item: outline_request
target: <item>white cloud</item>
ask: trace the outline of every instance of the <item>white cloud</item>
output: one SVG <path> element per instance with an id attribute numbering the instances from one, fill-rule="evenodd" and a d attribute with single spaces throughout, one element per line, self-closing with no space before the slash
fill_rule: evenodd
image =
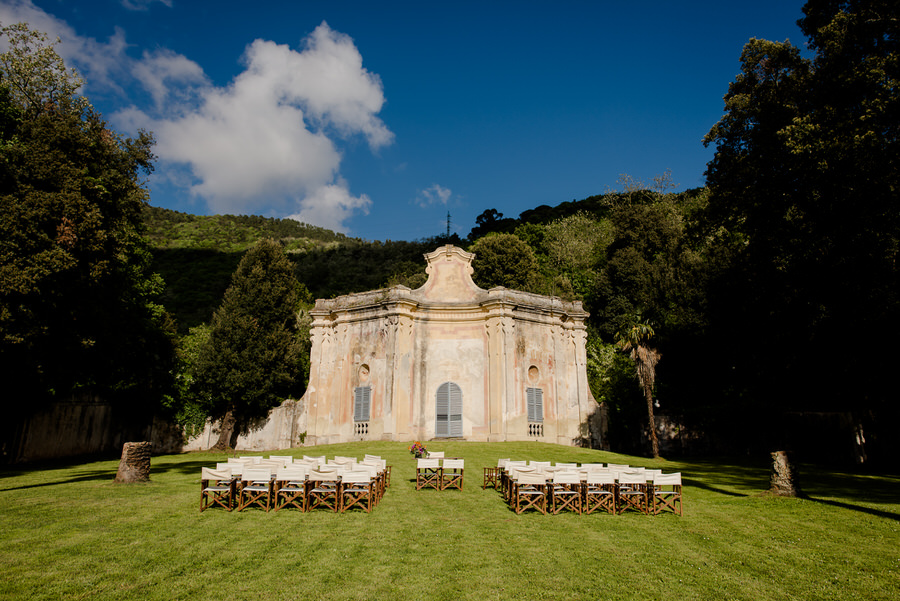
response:
<path id="1" fill-rule="evenodd" d="M 200 110 L 172 121 L 162 120 L 150 124 L 158 140 L 157 152 L 164 160 L 188 164 L 198 182 L 191 188 L 194 193 L 206 199 L 211 209 L 216 212 L 245 212 L 263 209 L 274 201 L 284 202 L 302 197 L 334 181 L 341 158 L 331 140 L 321 133 L 312 132 L 305 127 L 302 109 L 280 103 L 263 88 L 256 87 L 253 82 L 240 79 L 227 90 L 214 89 L 209 91 Z"/>
<path id="2" fill-rule="evenodd" d="M 287 46 L 261 40 L 254 41 L 247 50 L 244 58 L 247 69 L 241 77 L 263 87 L 283 103 L 303 106 L 315 125 L 335 127 L 343 136 L 364 133 L 373 149 L 390 143 L 394 136 L 376 116 L 384 104 L 384 96 L 380 79 L 362 67 L 362 58 L 349 36 L 331 30 L 324 21 L 309 37 L 302 52 L 293 51 Z"/>
<path id="3" fill-rule="evenodd" d="M 451 190 L 443 187 L 437 184 L 434 184 L 428 188 L 419 191 L 415 199 L 415 203 L 423 208 L 438 204 L 447 205 L 452 194 Z"/>
<path id="4" fill-rule="evenodd" d="M 172 106 L 178 102 L 189 101 L 191 86 L 208 86 L 208 79 L 200 66 L 196 63 L 179 54 L 167 49 L 158 49 L 153 52 L 144 51 L 142 59 L 134 62 L 131 70 L 132 74 L 152 96 L 157 110 L 161 110 L 166 104 Z M 172 100 L 170 96 L 177 96 Z"/>
<path id="5" fill-rule="evenodd" d="M 376 115 L 385 102 L 380 80 L 362 67 L 362 58 L 349 37 L 333 31 L 324 22 L 312 33 L 301 52 L 261 39 L 249 45 L 243 58 L 245 69 L 227 87 L 191 86 L 206 79 L 190 61 L 172 53 L 146 54 L 135 70 L 166 116 L 155 117 L 134 108 L 115 115 L 117 124 L 139 125 L 154 131 L 158 141 L 157 152 L 162 161 L 186 165 L 193 176 L 192 193 L 206 200 L 213 212 L 272 212 L 344 232 L 343 222 L 357 212 L 367 210 L 372 201 L 365 195 L 353 197 L 339 174 L 341 155 L 333 138 L 363 134 L 373 151 L 391 142 L 394 136 Z M 191 90 L 199 101 L 185 104 L 182 95 Z"/>
<path id="6" fill-rule="evenodd" d="M 66 23 L 40 9 L 29 0 L 9 0 L 0 5 L 0 22 L 7 24 L 23 21 L 61 41 L 57 49 L 68 65 L 77 67 L 86 81 L 86 94 L 112 92 L 124 98 L 137 82 L 150 96 L 153 106 L 140 106 L 139 100 L 109 116 L 117 128 L 132 132 L 141 127 L 154 132 L 160 164 L 155 177 L 183 186 L 215 212 L 288 215 L 321 226 L 343 231 L 343 222 L 357 212 L 366 212 L 372 201 L 365 194 L 354 198 L 340 175 L 341 153 L 336 144 L 339 139 L 363 135 L 373 152 L 393 141 L 393 134 L 377 115 L 386 102 L 380 78 L 363 67 L 362 57 L 350 37 L 334 31 L 324 22 L 311 33 L 299 51 L 264 40 L 252 41 L 242 58 L 244 69 L 227 87 L 213 87 L 200 65 L 166 48 L 143 52 L 139 60 L 129 56 L 125 33 L 118 28 L 106 42 L 80 36 Z M 125 0 L 122 5 L 132 9 L 147 8 L 152 0 Z"/>
<path id="7" fill-rule="evenodd" d="M 300 201 L 300 212 L 287 217 L 303 222 L 313 224 L 340 232 L 348 232 L 342 223 L 358 211 L 368 215 L 368 210 L 371 204 L 370 198 L 364 194 L 359 197 L 354 197 L 350 195 L 345 182 L 340 180 L 335 184 L 327 185 L 315 190 Z"/>

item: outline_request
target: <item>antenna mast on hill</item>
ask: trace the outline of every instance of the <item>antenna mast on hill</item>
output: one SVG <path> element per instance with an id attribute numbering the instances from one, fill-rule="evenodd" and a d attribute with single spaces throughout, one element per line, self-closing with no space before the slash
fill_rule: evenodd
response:
<path id="1" fill-rule="evenodd" d="M 450 230 L 451 220 L 450 213 L 448 210 L 447 217 L 447 222 L 446 237 L 449 241 L 450 235 Z"/>

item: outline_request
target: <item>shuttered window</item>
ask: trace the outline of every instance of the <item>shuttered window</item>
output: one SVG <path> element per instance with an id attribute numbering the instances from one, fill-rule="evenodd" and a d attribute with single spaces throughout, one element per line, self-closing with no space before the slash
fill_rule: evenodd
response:
<path id="1" fill-rule="evenodd" d="M 439 387 L 436 396 L 436 414 L 435 437 L 462 437 L 463 432 L 462 425 L 462 392 L 460 387 L 452 382 L 446 382 Z"/>
<path id="2" fill-rule="evenodd" d="M 543 409 L 542 388 L 527 388 L 527 416 L 529 422 L 543 422 Z"/>
<path id="3" fill-rule="evenodd" d="M 354 421 L 358 422 L 365 421 L 369 421 L 370 417 L 371 391 L 371 386 L 363 386 L 355 388 L 354 393 Z"/>

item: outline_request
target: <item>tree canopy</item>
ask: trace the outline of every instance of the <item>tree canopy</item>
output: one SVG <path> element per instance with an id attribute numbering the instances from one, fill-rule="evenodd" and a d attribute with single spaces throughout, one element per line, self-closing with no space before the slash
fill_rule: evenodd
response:
<path id="1" fill-rule="evenodd" d="M 163 283 L 150 269 L 150 255 L 142 237 L 141 213 L 148 196 L 141 177 L 153 171 L 152 137 L 145 131 L 132 140 L 115 134 L 87 102 L 73 95 L 78 85 L 44 37 L 21 25 L 2 29 L 11 48 L 0 56 L 0 333 L 0 368 L 6 382 L 15 382 L 29 399 L 61 398 L 81 390 L 110 400 L 157 401 L 171 385 L 173 346 L 166 314 L 157 302 Z"/>
<path id="2" fill-rule="evenodd" d="M 812 0 L 803 7 L 804 17 L 798 22 L 815 56 L 807 60 L 792 44 L 751 39 L 741 56 L 741 71 L 725 97 L 725 114 L 704 139 L 717 150 L 706 171 L 710 190 L 708 232 L 729 231 L 733 262 L 709 293 L 720 343 L 731 347 L 729 370 L 740 378 L 732 383 L 782 407 L 869 410 L 895 397 L 890 382 L 880 377 L 863 377 L 865 373 L 889 373 L 899 356 L 891 336 L 868 336 L 864 351 L 854 343 L 862 332 L 892 332 L 900 330 L 900 282 L 897 259 L 900 252 L 900 212 L 898 206 L 900 123 L 900 24 L 895 3 L 879 0 Z"/>
<path id="3" fill-rule="evenodd" d="M 473 280 L 479 287 L 486 288 L 501 286 L 515 290 L 534 291 L 540 286 L 538 264 L 531 248 L 514 234 L 493 234 L 480 239 L 468 249 L 476 255 L 473 261 Z"/>
<path id="4" fill-rule="evenodd" d="M 264 238 L 245 254 L 238 266 L 220 307 L 214 314 L 208 338 L 200 348 L 193 371 L 194 386 L 208 416 L 222 421 L 218 447 L 232 446 L 233 433 L 244 431 L 254 419 L 265 417 L 270 408 L 278 405 L 289 396 L 302 394 L 305 381 L 304 366 L 304 346 L 297 334 L 297 315 L 301 289 L 280 243 Z"/>

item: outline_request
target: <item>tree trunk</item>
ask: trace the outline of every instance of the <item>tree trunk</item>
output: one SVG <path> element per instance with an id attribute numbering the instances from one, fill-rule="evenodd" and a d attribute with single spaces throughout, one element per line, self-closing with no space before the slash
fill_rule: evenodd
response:
<path id="1" fill-rule="evenodd" d="M 653 408 L 653 403 L 652 390 L 645 387 L 644 391 L 647 402 L 649 429 L 649 434 L 651 445 L 652 458 L 659 458 L 659 448 L 657 435 L 655 425 L 655 420 Z"/>
<path id="2" fill-rule="evenodd" d="M 211 448 L 222 451 L 227 450 L 230 446 L 232 436 L 236 421 L 233 414 L 233 410 L 229 409 L 221 421 L 219 437 L 217 443 Z"/>
<path id="3" fill-rule="evenodd" d="M 122 483 L 142 482 L 149 481 L 150 477 L 151 457 L 151 442 L 125 442 L 118 469 L 114 481 Z"/>
<path id="4" fill-rule="evenodd" d="M 800 497 L 804 497 L 799 484 L 799 475 L 789 454 L 785 451 L 771 452 L 773 463 L 769 492 L 779 496 Z"/>

